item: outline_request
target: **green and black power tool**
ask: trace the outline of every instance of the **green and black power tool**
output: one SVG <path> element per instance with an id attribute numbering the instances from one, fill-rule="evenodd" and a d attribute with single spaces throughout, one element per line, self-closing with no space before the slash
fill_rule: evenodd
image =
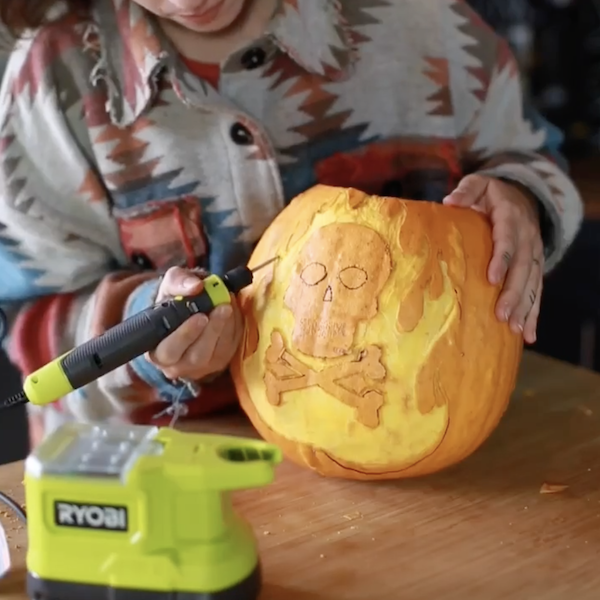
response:
<path id="1" fill-rule="evenodd" d="M 157 304 L 131 317 L 97 337 L 77 347 L 26 377 L 22 391 L 0 403 L 0 408 L 7 408 L 29 402 L 35 405 L 49 404 L 95 381 L 104 375 L 153 350 L 167 337 L 194 315 L 201 313 L 208 314 L 217 306 L 231 302 L 231 294 L 236 294 L 253 281 L 253 274 L 275 261 L 276 257 L 252 269 L 242 266 L 231 270 L 221 277 L 213 274 L 203 279 L 204 289 L 199 295 L 174 298 Z"/>
<path id="2" fill-rule="evenodd" d="M 275 466 L 283 460 L 279 448 L 258 440 L 203 434 L 183 433 L 172 429 L 130 425 L 66 423 L 46 438 L 27 459 L 25 479 L 28 531 L 28 596 L 33 600 L 150 600 L 257 600 L 261 586 L 260 561 L 252 528 L 232 507 L 231 492 L 268 485 L 273 479 Z M 194 314 L 211 312 L 216 306 L 231 302 L 231 296 L 253 282 L 253 273 L 276 259 L 254 268 L 239 267 L 220 277 L 212 274 L 204 280 L 204 291 L 197 296 L 177 297 L 151 307 L 41 368 L 26 379 L 23 392 L 0 404 L 0 408 L 28 402 L 38 405 L 48 404 L 151 350 Z"/>
<path id="3" fill-rule="evenodd" d="M 258 600 L 262 585 L 261 567 L 257 541 L 251 525 L 234 507 L 231 495 L 237 491 L 267 486 L 274 480 L 276 466 L 283 460 L 278 448 L 260 440 L 180 431 L 136 425 L 97 425 L 67 422 L 47 437 L 26 460 L 25 475 L 28 539 L 27 564 L 27 589 L 30 600 Z"/>

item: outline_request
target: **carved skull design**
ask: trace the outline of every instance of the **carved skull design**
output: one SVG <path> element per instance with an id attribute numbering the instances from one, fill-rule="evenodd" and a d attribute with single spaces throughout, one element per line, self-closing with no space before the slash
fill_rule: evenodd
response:
<path id="1" fill-rule="evenodd" d="M 295 323 L 292 340 L 295 347 L 304 354 L 323 358 L 347 355 L 353 346 L 356 329 L 360 322 L 371 320 L 378 312 L 378 297 L 391 273 L 392 265 L 388 247 L 380 235 L 369 227 L 348 223 L 335 223 L 318 229 L 308 240 L 302 250 L 284 300 L 286 305 L 294 313 Z"/>

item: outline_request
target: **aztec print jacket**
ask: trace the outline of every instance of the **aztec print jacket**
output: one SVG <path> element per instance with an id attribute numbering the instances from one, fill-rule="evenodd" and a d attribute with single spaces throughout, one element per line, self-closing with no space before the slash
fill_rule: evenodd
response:
<path id="1" fill-rule="evenodd" d="M 0 101 L 0 303 L 12 311 L 11 357 L 25 374 L 152 303 L 158 288 L 157 272 L 176 264 L 203 266 L 217 273 L 243 262 L 267 226 L 292 197 L 317 183 L 356 187 L 370 192 L 439 202 L 464 175 L 474 171 L 519 182 L 537 195 L 547 222 L 547 269 L 556 264 L 576 235 L 583 212 L 576 188 L 551 157 L 548 134 L 523 117 L 521 88 L 515 63 L 505 43 L 496 37 L 463 0 L 283 0 L 265 35 L 220 64 L 218 91 L 186 67 L 146 12 L 128 0 L 98 0 L 92 19 L 84 23 L 73 17 L 35 33 L 15 49 L 5 74 Z M 224 398 L 218 379 L 203 389 L 166 379 L 142 357 L 69 397 L 44 414 L 49 429 L 63 418 L 97 421 L 127 418 L 135 422 L 146 422 L 180 394 L 195 415 L 209 409 Z"/>

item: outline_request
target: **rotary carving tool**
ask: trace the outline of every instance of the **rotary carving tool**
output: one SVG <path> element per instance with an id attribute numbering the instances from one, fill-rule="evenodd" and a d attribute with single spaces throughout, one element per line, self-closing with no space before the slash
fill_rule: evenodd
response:
<path id="1" fill-rule="evenodd" d="M 45 405 L 53 402 L 95 381 L 104 375 L 153 350 L 167 337 L 194 315 L 200 313 L 209 314 L 215 307 L 231 302 L 231 294 L 235 294 L 252 283 L 254 273 L 277 260 L 277 256 L 253 269 L 243 266 L 233 269 L 221 277 L 211 274 L 203 280 L 203 291 L 198 295 L 175 298 L 161 302 L 129 318 L 112 328 L 54 360 L 28 376 L 23 383 L 23 391 L 9 398 L 0 404 L 0 408 L 7 408 L 29 402 L 36 405 Z"/>

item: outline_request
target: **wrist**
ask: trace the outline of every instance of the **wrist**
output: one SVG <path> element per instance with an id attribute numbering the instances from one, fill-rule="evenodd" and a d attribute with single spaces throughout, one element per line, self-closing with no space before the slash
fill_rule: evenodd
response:
<path id="1" fill-rule="evenodd" d="M 500 178 L 500 180 L 518 190 L 523 197 L 527 200 L 529 205 L 536 216 L 539 218 L 543 207 L 537 195 L 529 188 L 525 185 L 517 181 L 509 179 Z"/>

